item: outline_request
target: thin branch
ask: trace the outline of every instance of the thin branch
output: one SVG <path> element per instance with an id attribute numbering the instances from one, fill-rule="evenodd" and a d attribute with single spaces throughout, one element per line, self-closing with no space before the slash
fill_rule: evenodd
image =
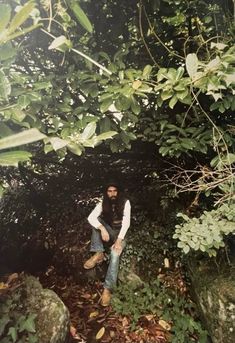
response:
<path id="1" fill-rule="evenodd" d="M 143 29 L 142 24 L 142 10 L 143 4 L 142 6 L 142 1 L 140 1 L 139 4 L 139 24 L 140 34 L 145 47 L 150 57 L 155 65 L 160 69 L 160 65 L 157 63 L 152 54 L 148 46 L 144 37 Z"/>
<path id="2" fill-rule="evenodd" d="M 153 26 L 152 25 L 150 21 L 147 13 L 144 6 L 143 5 L 144 13 L 148 22 L 150 28 L 152 32 L 155 37 L 163 47 L 167 50 L 169 54 L 174 56 L 182 60 L 184 60 L 186 59 L 182 56 L 169 49 L 160 38 L 155 31 Z"/>
<path id="3" fill-rule="evenodd" d="M 110 75 L 112 74 L 112 72 L 94 60 L 90 57 L 88 56 L 84 53 L 76 49 L 72 48 L 70 50 L 83 57 L 89 61 L 93 64 L 95 65 L 105 72 Z M 40 30 L 54 39 L 58 38 L 56 37 L 50 33 L 43 29 Z"/>

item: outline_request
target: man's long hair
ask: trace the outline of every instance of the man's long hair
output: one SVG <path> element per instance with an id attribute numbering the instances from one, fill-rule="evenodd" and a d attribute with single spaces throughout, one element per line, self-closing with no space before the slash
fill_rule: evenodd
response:
<path id="1" fill-rule="evenodd" d="M 102 213 L 101 215 L 105 222 L 110 225 L 112 224 L 113 216 L 112 205 L 115 204 L 115 211 L 117 215 L 118 220 L 122 220 L 124 208 L 126 200 L 124 193 L 120 187 L 120 186 L 115 183 L 109 183 L 105 188 L 104 190 L 102 206 Z M 117 190 L 117 197 L 114 202 L 108 197 L 107 192 L 108 188 L 112 186 L 116 188 Z"/>

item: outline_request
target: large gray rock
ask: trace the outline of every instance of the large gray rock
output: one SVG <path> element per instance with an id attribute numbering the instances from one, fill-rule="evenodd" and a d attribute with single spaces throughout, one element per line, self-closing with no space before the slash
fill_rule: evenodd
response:
<path id="1" fill-rule="evenodd" d="M 66 339 L 68 335 L 69 323 L 69 311 L 61 300 L 56 293 L 51 290 L 47 289 L 43 289 L 41 285 L 37 279 L 31 276 L 26 278 L 23 285 L 24 299 L 24 306 L 28 309 L 30 313 L 35 313 L 37 316 L 35 322 L 38 339 L 39 343 L 65 343 Z"/>
<path id="2" fill-rule="evenodd" d="M 200 262 L 190 260 L 189 266 L 192 283 L 192 289 L 202 315 L 202 321 L 204 322 L 213 343 L 235 343 L 235 268 L 227 265 L 217 268 L 216 264 L 211 261 L 203 260 Z"/>

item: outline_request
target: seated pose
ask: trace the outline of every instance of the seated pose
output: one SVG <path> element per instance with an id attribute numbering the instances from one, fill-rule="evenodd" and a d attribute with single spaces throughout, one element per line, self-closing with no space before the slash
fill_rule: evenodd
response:
<path id="1" fill-rule="evenodd" d="M 110 182 L 105 188 L 102 201 L 98 203 L 89 216 L 88 220 L 92 227 L 91 246 L 90 251 L 96 253 L 84 263 L 84 269 L 92 269 L 96 264 L 101 263 L 104 259 L 104 252 L 107 247 L 111 250 L 109 265 L 105 279 L 103 292 L 101 298 L 101 306 L 107 306 L 110 304 L 111 296 L 111 291 L 116 284 L 117 280 L 120 256 L 126 244 L 124 238 L 130 225 L 130 218 L 131 208 L 130 201 L 126 199 L 123 193 L 115 182 Z"/>

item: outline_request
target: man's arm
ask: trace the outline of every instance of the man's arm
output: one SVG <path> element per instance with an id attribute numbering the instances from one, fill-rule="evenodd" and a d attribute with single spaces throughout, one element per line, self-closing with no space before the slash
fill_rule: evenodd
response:
<path id="1" fill-rule="evenodd" d="M 107 241 L 109 241 L 109 234 L 105 227 L 102 225 L 98 219 L 98 218 L 102 212 L 102 202 L 99 202 L 93 210 L 88 217 L 88 222 L 96 229 L 101 231 L 101 234 L 102 240 Z"/>
<path id="2" fill-rule="evenodd" d="M 98 219 L 98 218 L 100 215 L 102 211 L 102 202 L 99 202 L 92 211 L 88 217 L 88 221 L 91 225 L 97 229 L 101 226 L 101 224 Z"/>
<path id="3" fill-rule="evenodd" d="M 131 207 L 130 202 L 131 201 L 127 200 L 124 207 L 123 217 L 122 222 L 122 226 L 118 236 L 121 240 L 123 240 L 129 227 L 130 227 L 131 211 Z"/>

